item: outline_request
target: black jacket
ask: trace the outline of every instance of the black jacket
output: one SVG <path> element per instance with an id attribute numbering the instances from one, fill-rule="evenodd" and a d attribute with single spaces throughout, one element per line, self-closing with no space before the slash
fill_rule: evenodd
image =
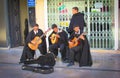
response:
<path id="1" fill-rule="evenodd" d="M 40 29 L 38 29 L 38 33 L 36 34 L 34 34 L 34 30 L 31 31 L 28 35 L 26 41 L 27 44 L 33 40 L 36 36 L 40 36 L 39 37 L 43 34 L 43 31 Z M 42 37 L 43 42 L 45 39 L 45 37 Z"/>
<path id="2" fill-rule="evenodd" d="M 70 32 L 70 35 L 73 31 L 73 26 L 78 25 L 80 26 L 81 34 L 83 32 L 85 24 L 84 18 L 84 14 L 79 12 L 78 13 L 73 15 L 70 22 L 69 27 L 67 30 L 69 34 Z"/>
<path id="3" fill-rule="evenodd" d="M 38 33 L 36 35 L 33 30 L 28 34 L 26 41 L 26 45 L 30 42 L 37 36 L 39 36 L 40 37 L 43 33 L 44 32 L 40 29 L 38 29 Z M 42 39 L 42 43 L 40 45 L 45 48 L 44 49 L 48 48 L 47 47 L 46 42 L 46 37 L 44 36 L 40 39 Z"/>

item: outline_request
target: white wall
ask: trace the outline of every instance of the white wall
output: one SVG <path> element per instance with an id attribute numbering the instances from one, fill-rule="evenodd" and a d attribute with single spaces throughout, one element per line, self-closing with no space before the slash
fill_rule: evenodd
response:
<path id="1" fill-rule="evenodd" d="M 119 47 L 119 51 L 120 49 L 120 7 L 119 10 L 119 30 L 118 28 L 119 32 L 118 35 L 119 41 L 118 39 L 119 45 L 118 43 Z"/>
<path id="2" fill-rule="evenodd" d="M 43 30 L 44 31 L 46 29 L 45 24 L 45 12 L 44 5 L 45 7 L 44 2 L 44 0 L 36 0 L 36 4 L 35 8 L 36 12 L 36 23 L 39 24 L 39 28 Z"/>
<path id="3" fill-rule="evenodd" d="M 44 33 L 48 29 L 48 16 L 47 16 L 47 0 L 36 0 L 35 10 L 36 10 L 36 23 L 39 24 L 39 28 L 43 30 Z M 48 46 L 48 38 L 46 38 L 46 41 L 47 41 L 47 47 L 50 47 Z M 48 35 L 48 34 L 47 35 Z M 48 36 L 47 36 L 48 37 Z"/>
<path id="4" fill-rule="evenodd" d="M 115 44 L 114 49 L 117 50 L 118 50 L 119 45 L 118 34 L 119 36 L 118 32 L 119 24 L 118 17 L 119 13 L 118 4 L 118 0 L 115 0 L 114 3 L 114 17 L 115 15 L 114 19 L 115 29 L 114 33 L 115 35 L 114 36 L 115 40 L 114 38 L 115 42 L 114 41 Z"/>

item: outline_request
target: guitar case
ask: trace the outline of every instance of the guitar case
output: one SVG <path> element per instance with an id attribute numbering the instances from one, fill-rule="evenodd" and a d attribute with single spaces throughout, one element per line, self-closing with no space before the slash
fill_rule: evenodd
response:
<path id="1" fill-rule="evenodd" d="M 39 56 L 38 58 L 33 60 L 27 61 L 25 61 L 23 66 L 22 67 L 23 70 L 27 70 L 40 73 L 44 74 L 48 74 L 54 72 L 54 68 L 55 62 L 56 64 L 55 58 L 53 53 L 48 53 L 45 55 Z"/>
<path id="2" fill-rule="evenodd" d="M 35 66 L 23 65 L 22 68 L 22 70 L 26 70 L 38 73 L 45 74 L 49 74 L 54 72 L 54 68 L 52 67 L 43 67 Z"/>

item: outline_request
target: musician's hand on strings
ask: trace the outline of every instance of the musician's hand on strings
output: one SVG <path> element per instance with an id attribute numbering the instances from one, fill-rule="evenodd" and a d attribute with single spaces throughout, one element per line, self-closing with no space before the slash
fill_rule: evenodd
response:
<path id="1" fill-rule="evenodd" d="M 37 44 L 33 41 L 31 41 L 32 44 Z"/>
<path id="2" fill-rule="evenodd" d="M 53 37 L 50 37 L 50 39 L 53 39 Z"/>
<path id="3" fill-rule="evenodd" d="M 83 40 L 85 40 L 84 36 L 82 35 L 79 37 Z"/>
<path id="4" fill-rule="evenodd" d="M 68 42 L 71 46 L 73 43 L 74 42 L 68 41 Z"/>
<path id="5" fill-rule="evenodd" d="M 57 33 L 56 36 L 57 38 L 61 38 L 60 37 Z"/>

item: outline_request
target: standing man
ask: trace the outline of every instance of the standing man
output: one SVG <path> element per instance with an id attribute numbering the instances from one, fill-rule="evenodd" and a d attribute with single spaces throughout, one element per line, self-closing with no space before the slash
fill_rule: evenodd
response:
<path id="1" fill-rule="evenodd" d="M 28 45 L 28 43 L 35 44 L 37 43 L 32 40 L 37 36 L 41 37 L 39 36 L 43 35 L 43 32 L 40 28 L 39 30 L 39 25 L 37 24 L 36 23 L 33 27 L 33 29 L 28 35 L 26 39 L 26 42 L 24 46 L 22 55 L 20 59 L 20 63 L 24 63 L 24 61 L 34 59 L 35 50 L 32 50 Z M 42 55 L 45 55 L 47 53 L 46 42 L 45 36 L 44 36 L 41 38 L 42 42 L 42 43 L 38 45 L 38 48 Z"/>
<path id="2" fill-rule="evenodd" d="M 69 27 L 67 30 L 70 35 L 72 34 L 73 30 L 73 26 L 76 25 L 80 26 L 81 30 L 80 33 L 83 33 L 84 27 L 85 26 L 84 15 L 83 13 L 77 12 L 79 11 L 78 7 L 73 7 L 72 9 L 72 13 L 73 15 L 70 22 Z"/>
<path id="3" fill-rule="evenodd" d="M 68 43 L 67 42 L 68 39 L 67 34 L 64 30 L 59 30 L 56 24 L 53 24 L 52 27 L 53 31 L 48 38 L 49 40 L 49 49 L 51 53 L 52 51 L 55 55 L 56 58 L 58 55 L 58 48 L 60 48 L 61 56 L 62 61 L 64 62 L 66 59 L 66 47 Z"/>

